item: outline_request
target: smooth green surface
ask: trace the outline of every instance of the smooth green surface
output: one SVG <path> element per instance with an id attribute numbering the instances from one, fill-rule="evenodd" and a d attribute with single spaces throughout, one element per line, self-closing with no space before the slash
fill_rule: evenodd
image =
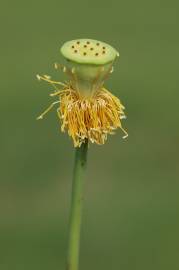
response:
<path id="1" fill-rule="evenodd" d="M 67 243 L 68 220 L 70 205 L 71 178 L 73 166 L 73 146 L 68 136 L 60 133 L 55 109 L 40 122 L 35 119 L 54 99 L 48 96 L 51 90 L 47 84 L 36 80 L 35 74 L 47 74 L 62 81 L 66 78 L 61 72 L 53 68 L 53 62 L 63 62 L 58 50 L 65 41 L 82 37 L 89 37 L 105 41 L 119 50 L 120 56 L 113 73 L 106 85 L 114 94 L 118 95 L 126 107 L 127 119 L 123 123 L 129 134 L 128 140 L 122 140 L 122 132 L 118 131 L 116 135 L 110 137 L 105 146 L 90 145 L 88 161 L 88 173 L 85 185 L 85 198 L 81 244 L 81 270 L 132 270 L 179 270 L 178 246 L 179 240 L 179 176 L 178 155 L 179 143 L 178 106 L 179 102 L 178 79 L 179 61 L 178 10 L 179 6 L 178 1 L 140 1 L 71 1 L 4 1 L 1 5 L 1 68 L 0 115 L 1 122 L 0 143 L 1 155 L 0 166 L 0 270 L 65 270 Z"/>
<path id="2" fill-rule="evenodd" d="M 70 80 L 72 87 L 85 96 L 89 96 L 93 93 L 99 89 L 103 87 L 104 84 L 106 79 L 111 76 L 111 72 L 113 68 L 113 63 L 109 63 L 102 66 L 100 65 L 79 64 L 76 63 L 71 61 L 66 62 L 66 66 L 68 70 L 65 74 L 68 78 L 68 80 Z"/>
<path id="3" fill-rule="evenodd" d="M 108 78 L 113 69 L 113 64 L 119 53 L 110 45 L 100 41 L 91 39 L 75 39 L 77 40 L 66 41 L 62 46 L 60 51 L 63 57 L 67 60 L 65 64 L 65 68 L 63 70 L 68 77 L 71 83 L 72 87 L 85 96 L 89 96 L 97 90 L 102 87 L 106 78 Z"/>
<path id="4" fill-rule="evenodd" d="M 81 222 L 82 220 L 82 212 L 84 197 L 84 181 L 86 176 L 86 172 L 88 145 L 88 141 L 86 141 L 86 142 L 82 144 L 80 148 L 76 148 L 75 153 L 75 160 L 73 176 L 72 192 L 71 207 L 70 213 L 69 236 L 68 248 L 67 261 L 67 270 L 79 270 L 79 266 L 80 246 Z"/>

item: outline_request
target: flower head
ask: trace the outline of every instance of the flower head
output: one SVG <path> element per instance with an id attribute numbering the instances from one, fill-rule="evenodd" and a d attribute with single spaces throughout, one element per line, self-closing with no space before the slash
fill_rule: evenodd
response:
<path id="1" fill-rule="evenodd" d="M 107 139 L 107 134 L 113 134 L 115 129 L 121 128 L 124 133 L 124 137 L 127 137 L 127 132 L 122 128 L 121 119 L 125 118 L 124 108 L 119 99 L 110 93 L 104 86 L 104 82 L 113 70 L 113 65 L 114 61 L 119 54 L 114 48 L 107 44 L 99 41 L 88 39 L 80 39 L 67 42 L 61 47 L 61 52 L 67 61 L 67 66 L 63 66 L 55 64 L 56 69 L 61 68 L 68 76 L 68 83 L 63 83 L 51 80 L 50 76 L 44 75 L 45 76 L 36 75 L 39 80 L 44 80 L 51 84 L 55 89 L 54 93 L 50 94 L 50 96 L 57 96 L 60 98 L 50 105 L 48 109 L 37 118 L 42 119 L 45 114 L 56 104 L 58 103 L 57 113 L 61 124 L 61 131 L 63 132 L 67 129 L 69 136 L 72 137 L 75 147 L 80 147 L 83 142 L 87 139 L 93 143 L 104 144 Z"/>

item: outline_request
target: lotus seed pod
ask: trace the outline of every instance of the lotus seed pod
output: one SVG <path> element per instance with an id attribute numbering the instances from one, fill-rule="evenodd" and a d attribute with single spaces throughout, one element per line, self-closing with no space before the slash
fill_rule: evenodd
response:
<path id="1" fill-rule="evenodd" d="M 38 79 L 48 82 L 56 90 L 49 95 L 52 97 L 58 97 L 58 100 L 52 103 L 37 119 L 41 119 L 58 103 L 57 113 L 59 118 L 62 132 L 67 131 L 69 136 L 73 139 L 74 147 L 80 147 L 87 140 L 101 145 L 105 143 L 109 134 L 114 134 L 115 129 L 120 128 L 124 133 L 123 139 L 129 136 L 122 126 L 121 120 L 126 118 L 125 116 L 124 109 L 125 109 L 120 100 L 104 87 L 104 81 L 113 70 L 113 65 L 116 58 L 119 54 L 114 48 L 107 44 L 99 41 L 88 39 L 80 39 L 66 42 L 61 48 L 61 52 L 67 61 L 67 65 L 66 66 L 55 64 L 55 69 L 61 68 L 69 77 L 65 83 L 53 80 L 49 76 L 45 75 L 41 76 L 37 75 Z"/>
<path id="2" fill-rule="evenodd" d="M 88 96 L 92 91 L 98 90 L 103 84 L 107 76 L 112 70 L 114 61 L 119 54 L 113 47 L 103 42 L 95 40 L 89 39 L 77 39 L 79 40 L 74 40 L 66 42 L 61 48 L 61 52 L 67 61 L 67 67 L 68 71 L 67 73 L 70 77 L 71 84 L 74 89 L 78 90 Z"/>

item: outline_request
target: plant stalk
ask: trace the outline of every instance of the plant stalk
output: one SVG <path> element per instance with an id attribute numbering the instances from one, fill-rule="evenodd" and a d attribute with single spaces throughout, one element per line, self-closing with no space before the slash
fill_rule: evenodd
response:
<path id="1" fill-rule="evenodd" d="M 67 270 L 79 270 L 79 261 L 80 239 L 80 235 L 81 221 L 82 215 L 83 193 L 83 188 L 84 180 L 86 169 L 87 157 L 88 145 L 88 141 L 86 140 L 81 146 L 76 148 L 75 159 L 74 169 L 73 176 L 72 190 L 71 209 L 70 213 L 69 234 L 68 250 L 67 257 Z"/>

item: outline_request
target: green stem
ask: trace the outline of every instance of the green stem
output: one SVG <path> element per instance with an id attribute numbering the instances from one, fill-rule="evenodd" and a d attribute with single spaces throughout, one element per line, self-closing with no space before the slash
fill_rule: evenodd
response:
<path id="1" fill-rule="evenodd" d="M 69 236 L 68 250 L 67 259 L 67 270 L 78 270 L 79 268 L 79 258 L 80 240 L 80 236 L 81 218 L 82 214 L 83 192 L 83 185 L 86 168 L 87 155 L 88 145 L 88 141 L 86 141 L 86 142 L 82 144 L 80 148 L 76 148 L 75 159 L 74 171 L 73 176 L 72 192 L 71 209 L 70 217 Z"/>

